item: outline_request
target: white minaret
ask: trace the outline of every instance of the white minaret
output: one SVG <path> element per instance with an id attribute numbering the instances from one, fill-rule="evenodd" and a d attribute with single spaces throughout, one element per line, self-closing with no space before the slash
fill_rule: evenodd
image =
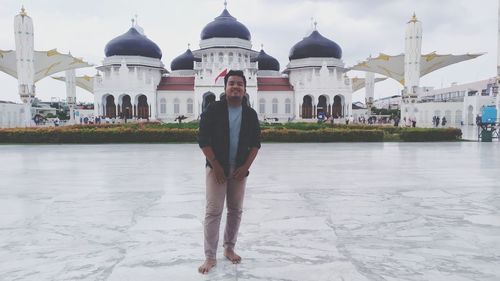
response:
<path id="1" fill-rule="evenodd" d="M 375 81 L 374 74 L 373 72 L 365 72 L 365 103 L 367 107 L 368 111 L 368 114 L 371 115 L 372 113 L 372 109 L 374 97 L 374 85 Z"/>
<path id="2" fill-rule="evenodd" d="M 17 70 L 18 76 L 19 93 L 24 103 L 30 103 L 35 94 L 34 81 L 34 46 L 33 23 L 31 18 L 26 13 L 23 7 L 18 15 L 15 16 L 14 23 L 15 37 Z"/>
<path id="3" fill-rule="evenodd" d="M 65 71 L 65 77 L 66 75 L 65 81 L 66 85 L 67 101 L 70 111 L 70 123 L 73 124 L 75 123 L 74 114 L 74 110 L 76 103 L 76 84 L 75 71 L 74 69 L 70 69 Z"/>
<path id="4" fill-rule="evenodd" d="M 404 121 L 404 117 L 409 118 L 415 118 L 414 105 L 419 94 L 420 67 L 422 40 L 422 27 L 421 22 L 417 20 L 415 13 L 407 24 L 405 39 L 405 48 L 404 67 L 405 75 L 403 95 L 403 102 L 401 112 L 401 117 Z"/>
<path id="5" fill-rule="evenodd" d="M 25 112 L 25 122 L 28 127 L 31 123 L 31 105 L 35 96 L 34 73 L 34 42 L 33 23 L 31 18 L 26 13 L 24 7 L 22 7 L 21 11 L 14 19 L 15 42 L 16 50 L 16 58 L 18 81 L 19 94 L 23 103 L 26 105 Z"/>

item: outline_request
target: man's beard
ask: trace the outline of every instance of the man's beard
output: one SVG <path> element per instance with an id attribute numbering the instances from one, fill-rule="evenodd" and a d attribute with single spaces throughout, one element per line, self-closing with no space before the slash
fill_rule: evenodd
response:
<path id="1" fill-rule="evenodd" d="M 237 101 L 241 101 L 242 99 L 242 97 L 238 96 L 230 96 L 228 97 L 230 101 L 236 102 Z"/>

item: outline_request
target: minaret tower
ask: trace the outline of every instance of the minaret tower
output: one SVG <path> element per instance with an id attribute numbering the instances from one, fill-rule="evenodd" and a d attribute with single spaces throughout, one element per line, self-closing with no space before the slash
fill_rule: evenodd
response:
<path id="1" fill-rule="evenodd" d="M 34 44 L 33 21 L 27 14 L 23 6 L 20 13 L 14 17 L 15 44 L 16 48 L 16 58 L 18 81 L 19 94 L 23 103 L 26 105 L 25 114 L 25 121 L 28 126 L 31 120 L 31 105 L 35 96 L 34 73 Z"/>
<path id="2" fill-rule="evenodd" d="M 422 40 L 422 26 L 420 21 L 418 21 L 416 16 L 415 13 L 407 24 L 405 39 L 405 48 L 404 67 L 405 75 L 403 95 L 402 94 L 403 102 L 401 112 L 401 118 L 415 118 L 414 105 L 420 92 L 419 86 L 420 74 L 420 67 Z"/>
<path id="3" fill-rule="evenodd" d="M 18 15 L 15 16 L 14 22 L 16 54 L 16 58 L 18 78 L 19 93 L 24 104 L 25 103 L 31 103 L 35 95 L 34 76 L 34 45 L 33 24 L 32 19 L 28 16 L 23 7 Z"/>

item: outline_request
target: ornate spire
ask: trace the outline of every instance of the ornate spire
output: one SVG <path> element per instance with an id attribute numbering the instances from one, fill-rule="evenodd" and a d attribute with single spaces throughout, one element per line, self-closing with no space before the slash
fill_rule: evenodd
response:
<path id="1" fill-rule="evenodd" d="M 27 16 L 27 14 L 25 10 L 24 6 L 23 4 L 20 12 L 21 17 L 22 16 Z"/>
<path id="2" fill-rule="evenodd" d="M 190 43 L 188 43 L 188 49 L 190 49 Z"/>
<path id="3" fill-rule="evenodd" d="M 418 22 L 418 20 L 416 16 L 415 12 L 414 12 L 412 17 L 408 23 L 413 22 Z"/>
<path id="4" fill-rule="evenodd" d="M 135 20 L 133 17 L 131 20 L 131 27 L 134 27 L 135 25 Z"/>
<path id="5" fill-rule="evenodd" d="M 224 8 L 227 9 L 227 0 L 225 0 L 224 3 Z"/>
<path id="6" fill-rule="evenodd" d="M 261 44 L 261 50 L 263 50 L 263 48 L 264 44 L 262 42 Z"/>
<path id="7" fill-rule="evenodd" d="M 313 25 L 314 23 L 314 26 L 313 30 L 316 31 L 317 31 L 317 21 L 314 21 Z"/>

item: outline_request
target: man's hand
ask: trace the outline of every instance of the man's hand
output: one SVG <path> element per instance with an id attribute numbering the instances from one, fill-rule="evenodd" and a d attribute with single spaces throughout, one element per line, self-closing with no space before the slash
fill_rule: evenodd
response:
<path id="1" fill-rule="evenodd" d="M 243 180 L 246 176 L 248 172 L 249 168 L 248 166 L 244 165 L 242 166 L 237 168 L 233 173 L 233 178 L 239 181 Z"/>
<path id="2" fill-rule="evenodd" d="M 225 176 L 223 167 L 217 162 L 219 161 L 212 161 L 211 165 L 216 178 L 216 181 L 218 184 L 222 184 L 226 182 L 226 176 Z"/>

